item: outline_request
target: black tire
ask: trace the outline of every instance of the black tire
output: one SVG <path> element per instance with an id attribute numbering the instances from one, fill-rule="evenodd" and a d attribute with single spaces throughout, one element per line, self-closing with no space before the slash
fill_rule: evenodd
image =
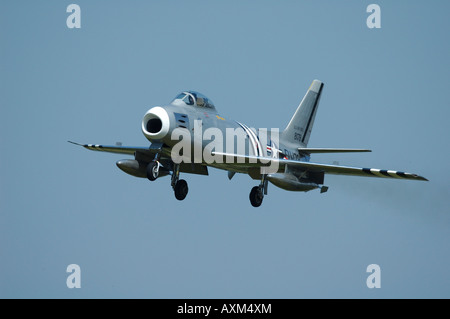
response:
<path id="1" fill-rule="evenodd" d="M 253 207 L 259 207 L 262 203 L 263 199 L 263 195 L 259 187 L 257 186 L 256 186 L 252 188 L 252 189 L 249 196 L 250 201 Z"/>
<path id="2" fill-rule="evenodd" d="M 159 175 L 158 163 L 154 161 L 152 161 L 152 162 L 148 164 L 147 169 L 147 178 L 151 181 L 153 181 L 157 179 Z"/>
<path id="3" fill-rule="evenodd" d="M 180 200 L 184 200 L 188 193 L 188 185 L 186 181 L 184 180 L 179 180 L 176 184 L 174 188 L 174 191 L 176 199 L 182 201 Z"/>

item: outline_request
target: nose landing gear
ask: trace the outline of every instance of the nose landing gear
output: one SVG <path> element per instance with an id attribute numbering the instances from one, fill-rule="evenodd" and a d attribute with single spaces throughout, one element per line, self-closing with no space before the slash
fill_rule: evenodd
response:
<path id="1" fill-rule="evenodd" d="M 173 170 L 171 180 L 171 185 L 174 191 L 174 194 L 177 200 L 184 200 L 188 193 L 188 186 L 186 181 L 182 179 L 179 179 L 179 164 L 173 164 Z M 147 177 L 150 181 L 154 181 L 159 177 L 160 169 L 162 165 L 159 161 L 159 154 L 157 154 L 154 160 L 148 164 L 146 171 Z"/>
<path id="2" fill-rule="evenodd" d="M 174 193 L 177 200 L 184 200 L 188 193 L 188 186 L 186 181 L 182 179 L 175 184 L 174 189 Z"/>
<path id="3" fill-rule="evenodd" d="M 175 164 L 174 167 L 171 180 L 171 185 L 174 191 L 175 196 L 177 200 L 184 200 L 188 193 L 188 186 L 186 181 L 182 179 L 180 181 L 179 176 L 179 164 Z"/>

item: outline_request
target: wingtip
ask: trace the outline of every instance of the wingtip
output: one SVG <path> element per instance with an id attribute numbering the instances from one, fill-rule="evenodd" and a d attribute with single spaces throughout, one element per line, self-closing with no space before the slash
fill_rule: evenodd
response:
<path id="1" fill-rule="evenodd" d="M 82 146 L 84 147 L 85 145 L 71 141 L 66 141 L 68 142 L 75 145 Z"/>
<path id="2" fill-rule="evenodd" d="M 419 175 L 413 174 L 414 178 L 417 180 L 425 181 L 429 181 L 428 179 L 424 177 Z"/>

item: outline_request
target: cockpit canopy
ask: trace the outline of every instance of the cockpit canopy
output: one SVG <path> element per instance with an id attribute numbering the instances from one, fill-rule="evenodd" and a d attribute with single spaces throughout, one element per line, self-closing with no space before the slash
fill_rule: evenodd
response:
<path id="1" fill-rule="evenodd" d="M 187 105 L 195 106 L 201 108 L 207 108 L 215 110 L 215 107 L 212 101 L 201 93 L 194 91 L 185 91 L 176 96 L 176 97 L 172 102 L 172 104 L 177 104 L 181 102 Z"/>

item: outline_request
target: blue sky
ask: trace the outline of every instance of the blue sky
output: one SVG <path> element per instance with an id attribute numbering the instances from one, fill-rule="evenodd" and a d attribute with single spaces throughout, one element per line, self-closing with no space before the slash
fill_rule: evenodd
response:
<path id="1" fill-rule="evenodd" d="M 448 165 L 449 107 L 449 3 L 442 1 L 377 1 L 381 8 L 381 29 L 368 29 L 366 8 L 372 1 L 76 1 L 81 8 L 81 29 L 67 29 L 66 22 L 68 1 L 2 1 L 0 5 L 0 146 L 0 297 L 7 298 L 426 298 L 449 298 L 450 228 Z M 127 156 L 91 152 L 65 142 L 70 139 L 81 143 L 139 145 L 149 145 L 140 129 L 141 118 L 150 107 L 167 103 L 181 90 L 194 89 L 211 98 L 221 114 L 255 127 L 285 127 L 310 84 L 315 77 L 326 83 L 309 144 L 313 147 L 357 147 L 373 149 L 373 153 L 313 156 L 312 161 L 408 171 L 427 177 L 431 182 L 421 182 L 336 176 L 325 176 L 325 184 L 331 187 L 326 194 L 286 192 L 271 185 L 260 209 L 251 208 L 247 195 L 256 182 L 241 174 L 229 182 L 224 171 L 210 170 L 210 177 L 183 175 L 189 184 L 189 196 L 181 203 L 174 198 L 168 177 L 153 182 L 128 176 L 114 166 L 116 161 Z M 381 289 L 366 288 L 366 267 L 375 263 L 381 266 Z M 81 267 L 81 289 L 66 288 L 66 267 L 74 263 Z"/>

